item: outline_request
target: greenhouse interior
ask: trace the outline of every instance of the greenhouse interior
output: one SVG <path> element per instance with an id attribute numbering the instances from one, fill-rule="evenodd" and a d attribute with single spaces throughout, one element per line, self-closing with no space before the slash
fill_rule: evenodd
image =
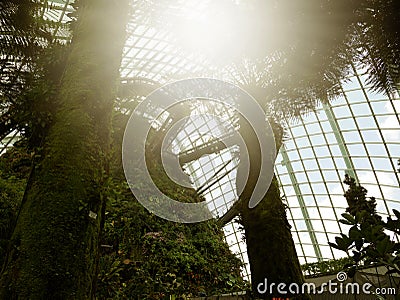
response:
<path id="1" fill-rule="evenodd" d="M 0 5 L 0 86 L 0 299 L 396 299 L 400 296 L 400 0 L 202 0 L 1 0 Z"/>

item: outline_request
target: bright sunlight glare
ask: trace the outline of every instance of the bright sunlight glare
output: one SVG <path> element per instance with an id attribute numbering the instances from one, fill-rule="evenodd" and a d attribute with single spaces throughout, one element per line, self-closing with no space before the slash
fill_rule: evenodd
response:
<path id="1" fill-rule="evenodd" d="M 216 3 L 210 3 L 201 10 L 184 10 L 182 15 L 177 18 L 175 28 L 176 35 L 178 42 L 191 51 L 201 52 L 212 58 L 219 58 L 230 49 L 228 53 L 234 49 L 234 34 L 240 24 L 235 23 L 235 5 L 233 2 L 223 1 Z"/>
<path id="2" fill-rule="evenodd" d="M 227 61 L 232 61 L 239 57 L 244 53 L 248 56 L 259 55 L 254 51 L 261 51 L 264 55 L 270 46 L 275 44 L 280 39 L 285 38 L 284 29 L 283 24 L 279 24 L 279 17 L 273 7 L 268 3 L 263 4 L 263 9 L 259 8 L 260 4 L 259 0 L 250 0 L 246 2 L 230 0 L 208 1 L 201 1 L 187 0 L 181 2 L 182 6 L 179 7 L 179 12 L 171 23 L 174 35 L 177 42 L 184 48 L 192 52 L 200 53 L 217 63 Z M 282 35 L 276 29 L 282 30 Z"/>

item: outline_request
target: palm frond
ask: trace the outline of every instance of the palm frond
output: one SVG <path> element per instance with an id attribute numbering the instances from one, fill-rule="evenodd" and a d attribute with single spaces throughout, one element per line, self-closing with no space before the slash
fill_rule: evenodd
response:
<path id="1" fill-rule="evenodd" d="M 359 11 L 359 21 L 357 25 L 358 41 L 362 50 L 359 55 L 359 59 L 362 64 L 368 71 L 368 83 L 372 85 L 373 90 L 381 92 L 392 92 L 399 89 L 400 79 L 400 2 L 395 0 L 371 0 L 364 1 L 363 5 Z"/>

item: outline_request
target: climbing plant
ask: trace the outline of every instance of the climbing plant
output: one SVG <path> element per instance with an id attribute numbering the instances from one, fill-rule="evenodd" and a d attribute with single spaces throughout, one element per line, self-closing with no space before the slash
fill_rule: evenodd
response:
<path id="1" fill-rule="evenodd" d="M 167 295 L 187 296 L 210 295 L 216 295 L 229 292 L 246 290 L 247 286 L 240 273 L 242 263 L 230 250 L 224 239 L 223 234 L 214 220 L 196 224 L 180 224 L 164 220 L 148 212 L 132 195 L 125 183 L 114 184 L 109 191 L 107 212 L 102 241 L 102 255 L 100 259 L 100 269 L 98 281 L 98 297 L 104 297 L 116 299 L 127 297 L 141 299 L 160 299 Z"/>
<path id="2" fill-rule="evenodd" d="M 135 198 L 128 186 L 124 177 L 120 160 L 121 154 L 119 147 L 114 148 L 114 158 L 110 167 L 111 172 L 107 192 L 107 207 L 103 235 L 101 241 L 102 254 L 100 260 L 100 270 L 98 278 L 98 298 L 109 298 L 160 299 L 168 295 L 182 296 L 217 295 L 222 293 L 242 291 L 248 289 L 248 284 L 243 279 L 241 275 L 242 262 L 230 250 L 224 239 L 224 234 L 214 220 L 193 224 L 182 224 L 165 220 L 147 211 Z M 193 189 L 179 186 L 168 177 L 163 168 L 158 152 L 147 151 L 148 168 L 153 180 L 159 189 L 166 195 L 178 201 L 185 202 L 199 202 L 205 200 Z M 116 111 L 114 126 L 114 144 L 120 146 L 126 118 Z M 148 196 L 153 197 L 151 190 L 141 179 L 141 170 L 135 170 L 137 179 L 134 183 L 135 188 L 141 188 L 143 195 L 149 189 Z M 157 132 L 152 132 L 149 140 L 154 141 L 151 136 L 157 136 Z"/>

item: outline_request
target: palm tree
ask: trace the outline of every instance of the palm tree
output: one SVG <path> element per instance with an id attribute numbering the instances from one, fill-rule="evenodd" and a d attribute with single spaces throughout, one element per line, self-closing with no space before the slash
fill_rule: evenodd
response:
<path id="1" fill-rule="evenodd" d="M 105 204 L 102 188 L 107 163 L 110 131 L 110 122 L 113 103 L 113 90 L 118 74 L 124 39 L 124 30 L 128 8 L 127 1 L 89 0 L 75 1 L 76 10 L 74 16 L 76 20 L 72 26 L 73 38 L 68 51 L 67 63 L 54 101 L 57 105 L 53 120 L 48 132 L 44 137 L 43 148 L 36 152 L 37 162 L 28 183 L 10 244 L 10 250 L 0 278 L 0 298 L 5 299 L 27 298 L 34 299 L 85 299 L 93 297 L 98 259 L 98 244 Z"/>
<path id="2" fill-rule="evenodd" d="M 260 150 L 255 146 L 259 143 L 254 133 L 245 122 L 241 122 L 239 132 L 244 137 L 250 158 L 250 166 L 255 166 L 255 168 L 250 167 L 249 179 L 244 190 L 239 196 L 238 205 L 233 207 L 234 214 L 229 213 L 220 219 L 220 224 L 224 224 L 232 218 L 235 213 L 239 215 L 239 221 L 243 227 L 250 267 L 252 288 L 253 294 L 264 299 L 285 296 L 279 293 L 276 289 L 266 294 L 259 294 L 258 289 L 259 284 L 263 284 L 266 278 L 269 283 L 284 283 L 288 285 L 294 282 L 300 286 L 304 281 L 298 258 L 286 214 L 286 206 L 282 201 L 279 185 L 276 176 L 273 177 L 270 187 L 260 203 L 255 208 L 249 208 L 248 203 L 257 180 L 257 175 L 252 182 L 252 172 L 258 174 L 261 163 Z M 264 64 L 256 63 L 246 60 L 242 65 L 236 64 L 234 70 L 239 76 L 238 80 L 242 87 L 256 97 L 259 103 L 265 108 L 269 122 L 274 133 L 276 150 L 279 151 L 284 139 L 284 133 L 282 115 L 291 114 L 298 117 L 299 112 L 307 111 L 312 102 L 318 99 L 309 98 L 305 102 L 305 88 L 299 93 L 287 83 L 278 88 L 269 84 L 273 82 L 273 61 L 269 61 L 270 70 Z M 272 112 L 267 104 L 271 105 L 272 101 L 265 101 L 267 95 L 276 100 L 278 95 L 282 95 L 279 104 L 291 104 Z M 309 295 L 292 295 L 296 299 L 309 299 Z M 241 168 L 239 164 L 237 177 L 240 177 Z M 292 99 L 298 99 L 293 104 Z"/>
<path id="3" fill-rule="evenodd" d="M 399 1 L 393 0 L 384 1 L 380 0 L 371 0 L 369 1 L 363 1 L 362 9 L 358 11 L 359 21 L 355 30 L 357 36 L 356 41 L 361 47 L 358 59 L 363 66 L 367 68 L 369 75 L 369 81 L 375 90 L 386 92 L 399 91 L 400 77 L 400 6 Z"/>
<path id="4" fill-rule="evenodd" d="M 283 119 L 298 118 L 309 111 L 314 109 L 319 102 L 332 100 L 340 92 L 338 83 L 348 75 L 351 64 L 357 62 L 370 69 L 370 80 L 375 89 L 391 92 L 399 82 L 398 72 L 399 60 L 399 26 L 393 26 L 399 22 L 399 1 L 354 0 L 338 1 L 321 0 L 289 1 L 241 1 L 236 5 L 237 1 L 226 0 L 224 13 L 230 10 L 234 11 L 235 23 L 242 26 L 224 34 L 232 37 L 233 41 L 225 40 L 224 56 L 231 58 L 214 57 L 207 52 L 209 60 L 221 63 L 221 59 L 228 64 L 238 82 L 260 102 L 275 130 L 277 150 L 282 143 Z M 290 234 L 284 208 L 275 179 L 265 198 L 256 208 L 249 210 L 246 205 L 246 193 L 242 194 L 241 207 L 236 207 L 219 223 L 224 223 L 236 213 L 240 212 L 244 227 L 252 275 L 253 288 L 266 277 L 275 282 L 286 281 L 302 282 L 302 276 Z M 173 30 L 176 26 L 172 20 L 168 29 Z M 260 164 L 254 155 L 254 165 Z M 249 135 L 249 144 L 253 144 Z M 251 183 L 247 192 L 251 191 Z"/>
<path id="5" fill-rule="evenodd" d="M 305 1 L 289 2 L 281 1 L 274 6 L 270 5 L 278 16 L 278 28 L 285 28 L 285 39 L 267 49 L 263 45 L 264 40 L 257 36 L 262 42 L 254 41 L 259 52 L 263 49 L 270 54 L 266 59 L 234 65 L 234 73 L 238 75 L 238 81 L 263 104 L 271 122 L 281 124 L 282 120 L 289 118 L 298 118 L 315 107 L 319 101 L 327 101 L 334 98 L 337 93 L 338 82 L 344 78 L 351 63 L 357 62 L 370 70 L 370 81 L 373 85 L 373 89 L 390 92 L 399 87 L 399 26 L 395 26 L 399 21 L 399 3 L 395 1 Z M 293 242 L 287 232 L 288 225 L 276 182 L 273 182 L 265 198 L 257 207 L 252 210 L 243 205 L 239 210 L 244 228 L 252 276 L 253 290 L 256 291 L 256 285 L 266 277 L 273 282 L 301 282 L 301 273 L 294 248 Z M 283 140 L 278 126 L 274 126 L 276 133 L 278 149 Z M 264 34 L 269 28 L 259 31 Z"/>

